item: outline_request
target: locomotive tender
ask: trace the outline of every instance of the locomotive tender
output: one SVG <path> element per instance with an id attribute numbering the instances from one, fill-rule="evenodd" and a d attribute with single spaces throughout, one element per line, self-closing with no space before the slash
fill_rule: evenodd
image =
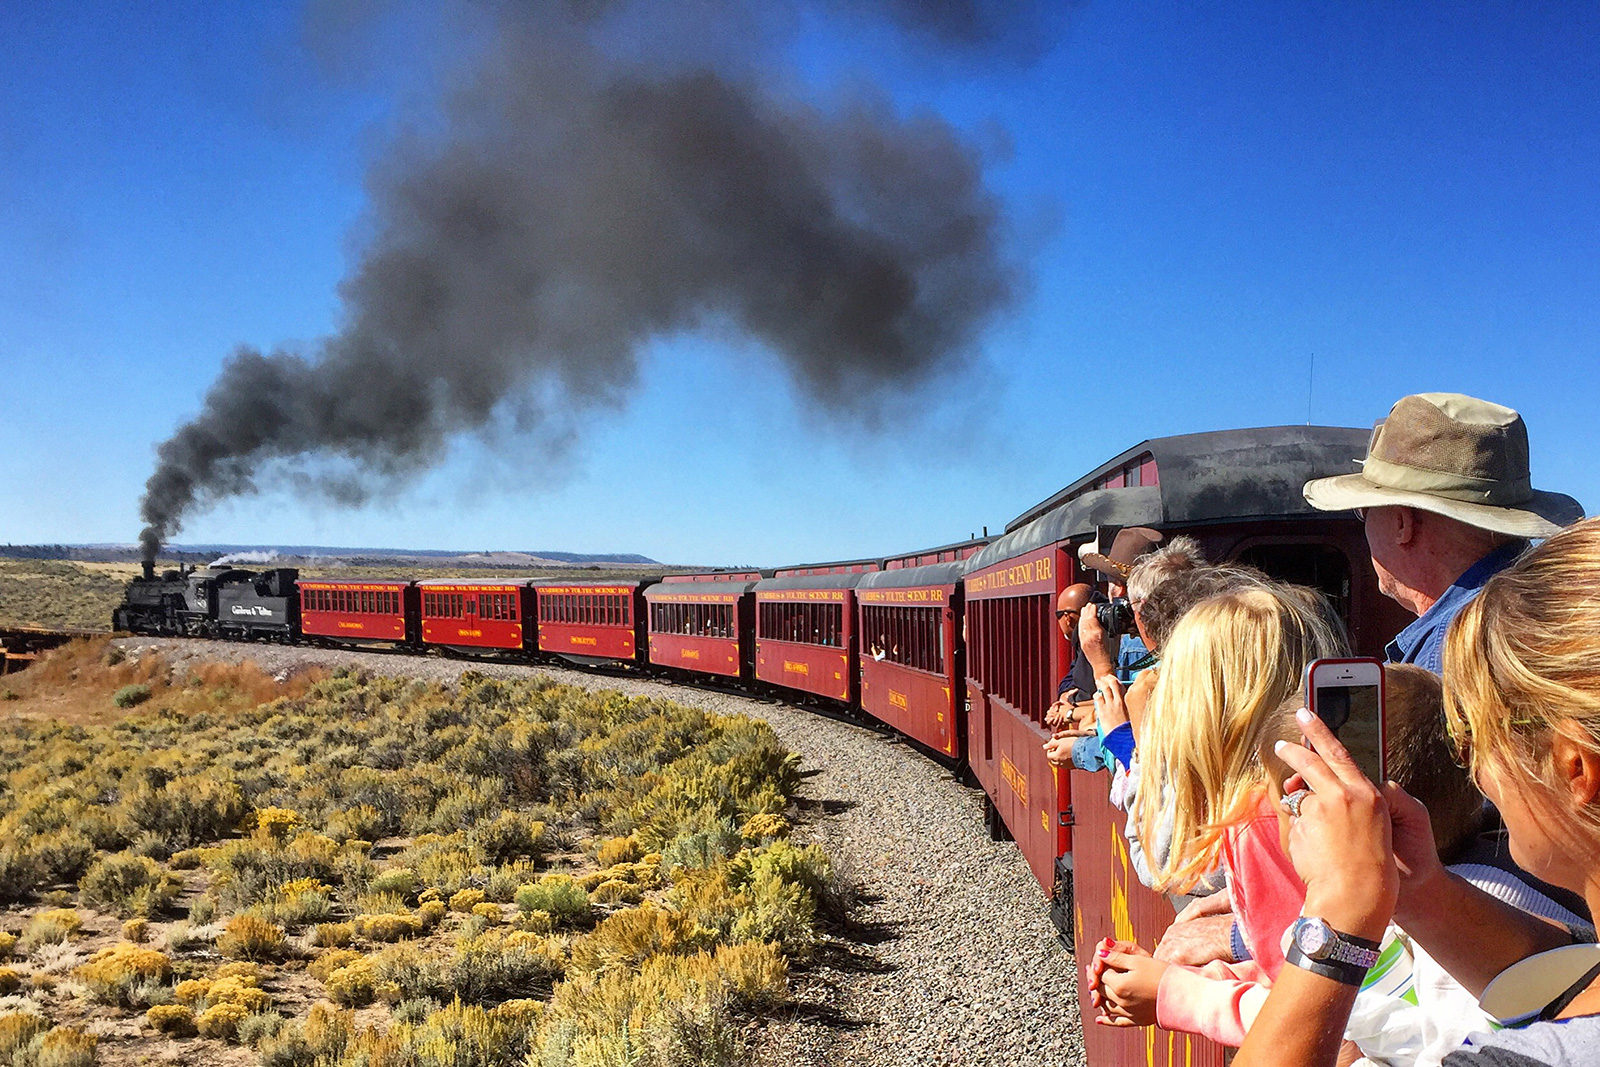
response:
<path id="1" fill-rule="evenodd" d="M 1196 538 L 1212 561 L 1241 561 L 1324 592 L 1344 619 L 1357 652 L 1374 656 L 1409 617 L 1379 592 L 1361 526 L 1354 518 L 1313 511 L 1300 494 L 1307 479 L 1348 472 L 1367 449 L 1367 429 L 1295 426 L 1212 432 L 1148 440 L 1115 457 L 1012 520 L 1003 534 L 895 557 L 796 566 L 769 572 L 716 572 L 646 580 L 372 581 L 299 580 L 286 568 L 257 574 L 225 567 L 136 579 L 113 619 L 115 629 L 151 633 L 311 639 L 317 641 L 629 665 L 692 681 L 762 685 L 855 710 L 882 722 L 948 765 L 967 771 L 982 789 L 992 834 L 1013 837 L 1041 885 L 1063 938 L 1084 954 L 1106 934 L 1152 946 L 1175 915 L 1173 902 L 1144 888 L 1133 875 L 1105 774 L 1057 769 L 1044 758 L 1045 716 L 1071 651 L 1054 622 L 1055 597 L 1068 585 L 1099 578 L 1078 568 L 1078 550 L 1090 542 L 1105 545 L 1124 526 L 1144 526 Z M 1091 1026 L 1083 1034 L 1092 1064 L 1223 1064 L 1223 1050 L 1197 1036 Z"/>

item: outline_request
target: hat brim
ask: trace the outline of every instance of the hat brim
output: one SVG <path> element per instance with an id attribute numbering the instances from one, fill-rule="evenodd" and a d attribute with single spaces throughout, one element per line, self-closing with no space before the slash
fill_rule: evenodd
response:
<path id="1" fill-rule="evenodd" d="M 1507 508 L 1461 501 L 1417 491 L 1379 486 L 1356 473 L 1312 480 L 1304 484 L 1303 496 L 1311 506 L 1321 511 L 1341 511 L 1384 506 L 1408 506 L 1442 515 L 1484 530 L 1532 539 L 1549 538 L 1563 527 L 1583 518 L 1583 508 L 1575 499 L 1565 495 L 1535 490 L 1522 508 Z"/>
<path id="2" fill-rule="evenodd" d="M 1117 563 L 1105 555 L 1097 552 L 1084 552 L 1080 554 L 1081 562 L 1116 584 L 1126 584 L 1128 577 L 1128 573 L 1120 569 Z"/>

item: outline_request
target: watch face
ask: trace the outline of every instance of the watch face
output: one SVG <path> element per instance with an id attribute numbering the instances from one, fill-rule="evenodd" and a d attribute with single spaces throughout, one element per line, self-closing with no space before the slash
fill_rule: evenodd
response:
<path id="1" fill-rule="evenodd" d="M 1321 959 L 1326 957 L 1332 949 L 1334 940 L 1332 930 L 1321 920 L 1307 919 L 1298 923 L 1295 929 L 1295 940 L 1302 953 L 1313 959 Z"/>

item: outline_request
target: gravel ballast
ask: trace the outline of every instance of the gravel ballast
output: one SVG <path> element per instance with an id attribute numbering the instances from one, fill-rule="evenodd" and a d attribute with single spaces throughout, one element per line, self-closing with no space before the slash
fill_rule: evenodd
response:
<path id="1" fill-rule="evenodd" d="M 770 1023 L 758 1040 L 760 1062 L 787 1067 L 818 1065 L 1052 1065 L 1084 1063 L 1073 958 L 1057 942 L 1044 896 L 1014 844 L 990 842 L 981 822 L 981 794 L 958 783 L 946 769 L 884 734 L 781 703 L 640 678 L 595 674 L 577 670 L 418 656 L 191 640 L 124 638 L 124 649 L 157 648 L 179 667 L 198 660 L 254 661 L 271 675 L 291 671 L 304 664 L 353 665 L 379 673 L 449 682 L 468 669 L 500 678 L 545 674 L 560 682 L 639 696 L 661 697 L 719 713 L 741 713 L 767 721 L 811 773 L 802 788 L 801 835 L 821 844 L 862 896 L 849 927 L 830 937 L 814 964 L 792 975 L 799 1009 Z"/>

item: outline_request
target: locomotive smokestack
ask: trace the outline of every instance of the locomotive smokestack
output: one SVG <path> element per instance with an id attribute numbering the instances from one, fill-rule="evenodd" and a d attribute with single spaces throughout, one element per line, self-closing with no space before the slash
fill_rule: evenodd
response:
<path id="1" fill-rule="evenodd" d="M 1019 289 L 1019 274 L 1004 250 L 1004 217 L 975 141 L 929 110 L 903 114 L 887 94 L 868 87 L 830 89 L 825 108 L 797 94 L 806 81 L 786 61 L 809 16 L 890 28 L 912 58 L 932 52 L 963 67 L 1032 60 L 1057 28 L 1057 3 L 977 0 L 805 0 L 794 7 L 748 0 L 567 2 L 473 6 L 493 23 L 481 61 L 447 99 L 438 138 L 409 135 L 380 157 L 369 178 L 368 240 L 341 288 L 342 329 L 305 352 L 240 349 L 225 363 L 199 414 L 162 445 L 141 506 L 149 557 L 195 508 L 284 477 L 349 505 L 428 470 L 462 434 L 529 433 L 556 455 L 578 437 L 589 409 L 623 402 L 637 384 L 639 360 L 660 337 L 708 328 L 754 341 L 735 350 L 742 359 L 778 358 L 802 398 L 848 425 L 880 425 L 911 390 L 973 363 L 976 338 Z M 360 51 L 318 35 L 349 22 L 312 5 L 309 35 L 332 56 Z"/>
<path id="2" fill-rule="evenodd" d="M 154 579 L 154 561 L 148 557 L 142 560 L 142 566 L 143 578 L 148 581 Z"/>

